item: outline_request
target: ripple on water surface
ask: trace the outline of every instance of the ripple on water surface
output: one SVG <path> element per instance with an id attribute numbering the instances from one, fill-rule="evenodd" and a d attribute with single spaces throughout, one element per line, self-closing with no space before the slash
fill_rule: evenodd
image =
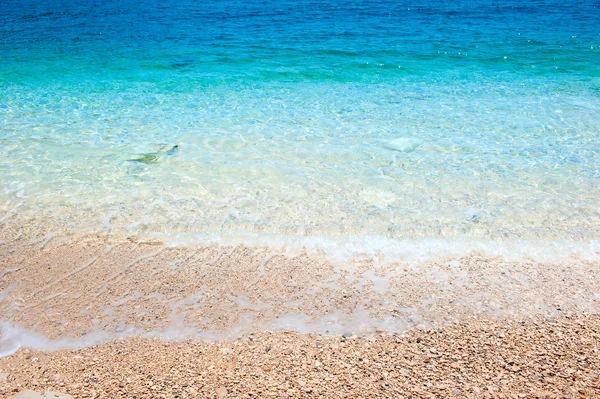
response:
<path id="1" fill-rule="evenodd" d="M 73 2 L 58 11 L 54 5 L 31 2 L 27 8 L 9 0 L 2 16 L 0 49 L 5 57 L 0 74 L 0 218 L 9 240 L 25 225 L 45 236 L 49 230 L 100 231 L 133 235 L 202 235 L 231 232 L 231 237 L 248 232 L 286 237 L 363 237 L 369 234 L 391 239 L 456 239 L 589 240 L 598 239 L 599 149 L 598 64 L 596 4 L 549 3 L 524 6 L 513 1 L 500 6 L 477 2 L 456 4 L 428 1 L 418 7 L 394 2 L 365 2 L 336 6 L 305 1 L 261 3 L 226 1 L 203 5 L 185 1 L 139 10 L 123 1 L 95 5 Z"/>

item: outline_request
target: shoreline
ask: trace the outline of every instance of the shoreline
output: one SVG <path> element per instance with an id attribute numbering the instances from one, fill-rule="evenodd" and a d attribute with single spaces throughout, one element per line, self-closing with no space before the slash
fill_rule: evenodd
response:
<path id="1" fill-rule="evenodd" d="M 0 351 L 9 356 L 0 358 L 1 398 L 8 398 L 23 390 L 64 392 L 75 397 L 170 397 L 186 398 L 265 397 L 273 398 L 318 397 L 559 397 L 600 395 L 600 334 L 600 279 L 598 262 L 574 257 L 562 262 L 510 261 L 473 252 L 467 256 L 414 263 L 378 263 L 373 259 L 358 259 L 341 265 L 304 253 L 294 256 L 267 247 L 215 246 L 169 247 L 160 242 L 108 242 L 105 237 L 90 236 L 66 241 L 58 237 L 0 249 L 0 312 L 5 331 L 0 332 Z"/>
<path id="2" fill-rule="evenodd" d="M 600 313 L 600 263 L 575 257 L 563 262 L 508 261 L 500 257 L 488 257 L 475 253 L 457 258 L 445 258 L 419 263 L 380 263 L 375 259 L 358 259 L 340 265 L 302 252 L 294 257 L 268 247 L 212 246 L 168 247 L 159 242 L 123 242 L 110 244 L 99 236 L 69 242 L 53 239 L 43 245 L 35 244 L 3 250 L 0 260 L 0 312 L 4 326 L 29 336 L 29 342 L 38 341 L 40 335 L 51 341 L 60 338 L 74 343 L 50 348 L 78 347 L 106 342 L 111 339 L 131 336 L 162 337 L 169 339 L 232 339 L 252 332 L 285 330 L 330 335 L 354 334 L 367 335 L 381 329 L 393 332 L 402 332 L 414 328 L 435 328 L 483 317 L 492 317 L 498 320 L 534 317 L 554 317 L 566 314 Z M 49 349 L 40 342 L 36 349 Z"/>
<path id="3" fill-rule="evenodd" d="M 555 319 L 536 318 L 520 321 L 497 322 L 485 320 L 433 330 L 410 330 L 402 334 L 379 333 L 372 337 L 334 337 L 286 332 L 250 334 L 237 339 L 211 343 L 195 341 L 166 342 L 154 339 L 130 338 L 84 349 L 47 352 L 22 349 L 14 355 L 0 360 L 0 397 L 9 397 L 23 390 L 63 392 L 78 398 L 199 398 L 314 398 L 318 397 L 341 398 L 351 397 L 412 398 L 441 397 L 510 398 L 597 397 L 600 393 L 600 316 L 566 315 Z"/>

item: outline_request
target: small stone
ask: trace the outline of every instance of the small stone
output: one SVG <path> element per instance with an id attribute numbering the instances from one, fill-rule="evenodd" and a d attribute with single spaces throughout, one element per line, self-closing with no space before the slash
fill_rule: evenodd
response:
<path id="1" fill-rule="evenodd" d="M 233 352 L 233 350 L 229 348 L 221 348 L 219 351 L 223 354 L 225 355 L 230 354 L 234 353 Z"/>
<path id="2" fill-rule="evenodd" d="M 224 387 L 220 387 L 216 389 L 217 396 L 220 398 L 224 398 L 227 394 L 227 389 Z"/>

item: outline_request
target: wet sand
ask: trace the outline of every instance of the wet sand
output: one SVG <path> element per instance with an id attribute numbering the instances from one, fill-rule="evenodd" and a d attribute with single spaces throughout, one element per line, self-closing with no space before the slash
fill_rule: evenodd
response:
<path id="1" fill-rule="evenodd" d="M 165 247 L 162 243 L 111 239 L 94 235 L 76 238 L 44 236 L 36 240 L 17 240 L 0 246 L 0 312 L 3 321 L 0 350 L 16 354 L 0 359 L 1 396 L 6 397 L 26 388 L 39 391 L 49 389 L 83 397 L 410 397 L 486 396 L 599 397 L 598 384 L 600 284 L 599 263 L 576 258 L 561 263 L 511 262 L 474 253 L 459 259 L 444 259 L 416 264 L 384 263 L 371 258 L 337 265 L 305 254 L 290 256 L 266 248 L 234 247 Z"/>

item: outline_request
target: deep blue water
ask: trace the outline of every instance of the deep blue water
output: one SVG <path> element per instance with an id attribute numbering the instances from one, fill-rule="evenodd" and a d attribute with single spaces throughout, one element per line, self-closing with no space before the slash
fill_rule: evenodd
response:
<path id="1" fill-rule="evenodd" d="M 599 75 L 600 6 L 594 1 L 501 1 L 426 1 L 419 3 L 388 1 L 325 2 L 319 1 L 167 1 L 161 2 L 5 1 L 0 6 L 0 45 L 3 83 L 70 84 L 95 81 L 98 89 L 117 81 L 153 83 L 165 90 L 190 90 L 210 84 L 255 84 L 266 81 L 287 82 L 313 81 L 378 82 L 403 79 L 417 76 L 432 81 L 450 79 L 470 79 L 497 73 L 502 80 L 517 76 L 528 80 L 547 75 L 551 80 L 570 79 L 588 82 Z"/>

